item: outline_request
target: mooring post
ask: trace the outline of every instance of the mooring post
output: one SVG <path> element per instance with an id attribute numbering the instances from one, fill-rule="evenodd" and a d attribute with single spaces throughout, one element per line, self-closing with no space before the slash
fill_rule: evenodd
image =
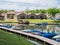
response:
<path id="1" fill-rule="evenodd" d="M 20 35 L 21 37 L 21 34 Z"/>
<path id="2" fill-rule="evenodd" d="M 28 35 L 27 38 L 28 40 Z"/>
<path id="3" fill-rule="evenodd" d="M 37 41 L 36 37 L 35 40 L 36 41 Z"/>
<path id="4" fill-rule="evenodd" d="M 46 45 L 46 42 L 44 40 L 44 45 Z"/>

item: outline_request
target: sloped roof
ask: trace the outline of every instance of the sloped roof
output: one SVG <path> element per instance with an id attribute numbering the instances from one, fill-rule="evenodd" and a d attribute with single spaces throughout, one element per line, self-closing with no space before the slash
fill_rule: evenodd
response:
<path id="1" fill-rule="evenodd" d="M 6 14 L 3 13 L 1 14 L 0 15 L 0 16 L 4 16 Z"/>
<path id="2" fill-rule="evenodd" d="M 15 14 L 15 12 L 7 12 L 7 14 Z"/>

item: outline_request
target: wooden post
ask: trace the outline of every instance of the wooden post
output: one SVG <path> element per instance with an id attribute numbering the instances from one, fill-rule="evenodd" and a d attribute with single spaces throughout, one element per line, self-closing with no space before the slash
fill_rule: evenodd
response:
<path id="1" fill-rule="evenodd" d="M 21 34 L 20 35 L 21 37 Z"/>
<path id="2" fill-rule="evenodd" d="M 28 40 L 28 35 L 27 38 Z"/>
<path id="3" fill-rule="evenodd" d="M 45 41 L 43 45 L 46 45 L 46 43 Z"/>
<path id="4" fill-rule="evenodd" d="M 37 41 L 36 37 L 35 40 L 36 41 Z"/>

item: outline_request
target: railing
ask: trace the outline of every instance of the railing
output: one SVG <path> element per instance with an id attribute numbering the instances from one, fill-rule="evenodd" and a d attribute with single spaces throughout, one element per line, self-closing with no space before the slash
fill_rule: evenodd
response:
<path id="1" fill-rule="evenodd" d="M 27 38 L 30 37 L 32 37 L 36 39 L 41 40 L 43 41 L 43 45 L 47 45 L 45 44 L 47 43 L 51 45 L 60 45 L 60 43 L 50 39 L 37 35 L 36 35 L 29 33 L 24 32 L 16 30 L 14 30 L 6 28 L 1 28 L 0 26 L 0 29 L 11 32 L 21 35 L 27 36 Z"/>

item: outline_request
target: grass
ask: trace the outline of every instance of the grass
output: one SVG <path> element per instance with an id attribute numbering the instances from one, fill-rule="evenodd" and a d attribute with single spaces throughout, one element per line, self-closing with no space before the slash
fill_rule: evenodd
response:
<path id="1" fill-rule="evenodd" d="M 15 34 L 1 30 L 0 31 L 0 45 L 35 45 L 27 40 L 25 39 L 27 38 L 24 38 L 16 34 Z"/>
<path id="2" fill-rule="evenodd" d="M 37 23 L 44 22 L 48 22 L 49 23 L 54 22 L 54 20 L 50 20 L 44 19 L 43 20 L 39 19 L 22 19 L 20 20 L 26 21 L 27 20 L 31 23 L 39 22 Z M 6 19 L 4 20 L 2 21 L 1 19 L 0 22 L 18 22 L 18 20 L 16 19 Z"/>
<path id="3" fill-rule="evenodd" d="M 22 19 L 20 20 L 26 21 L 26 20 L 30 22 L 31 23 L 40 23 L 45 22 L 50 23 L 54 23 L 54 20 L 50 20 L 42 19 L 44 20 L 36 19 Z"/>
<path id="4" fill-rule="evenodd" d="M 0 22 L 18 22 L 18 20 L 16 19 L 3 19 L 5 20 L 0 20 Z"/>
<path id="5" fill-rule="evenodd" d="M 30 23 L 42 23 L 42 22 L 47 22 L 47 23 L 51 24 L 51 23 L 60 22 L 59 20 L 56 20 L 56 21 L 55 20 L 50 20 L 50 19 L 43 19 L 42 21 L 41 19 L 20 19 L 23 20 L 25 22 L 25 21 L 29 21 Z M 11 24 L 11 25 L 18 25 L 18 20 L 17 19 L 7 19 L 2 21 L 0 20 L 0 22 L 7 22 L 7 24 Z M 11 23 L 8 23 L 11 22 Z M 16 22 L 16 23 L 15 23 Z M 5 23 L 6 24 L 6 23 Z"/>

